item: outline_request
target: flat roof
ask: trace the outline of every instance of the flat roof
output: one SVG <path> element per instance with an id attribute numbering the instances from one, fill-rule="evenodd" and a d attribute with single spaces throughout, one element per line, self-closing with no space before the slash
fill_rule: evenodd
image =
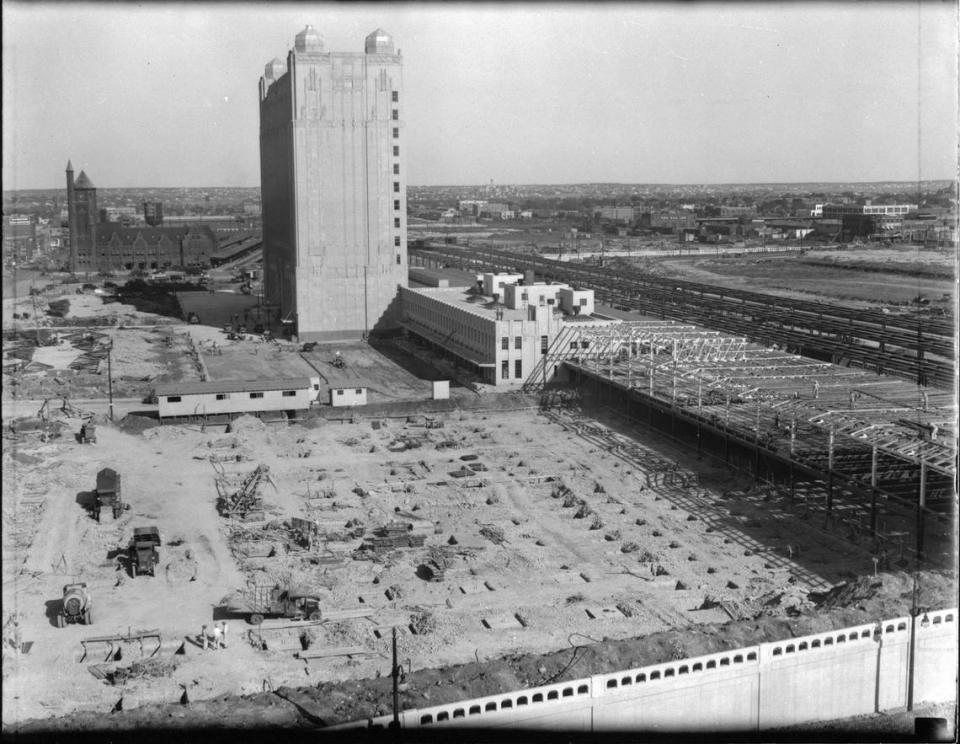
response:
<path id="1" fill-rule="evenodd" d="M 311 380 L 306 377 L 265 379 L 257 380 L 229 380 L 200 382 L 196 381 L 189 381 L 157 385 L 155 393 L 159 396 L 204 394 L 209 393 L 254 392 L 273 390 L 303 389 L 311 387 Z"/>
<path id="2" fill-rule="evenodd" d="M 407 290 L 436 300 L 446 305 L 464 310 L 478 316 L 492 320 L 496 320 L 497 310 L 502 311 L 502 320 L 527 320 L 529 316 L 526 309 L 512 309 L 501 303 L 496 303 L 492 297 L 476 294 L 468 294 L 467 290 L 461 287 L 421 288 L 408 287 Z M 587 320 L 598 320 L 589 315 L 576 316 L 564 315 L 564 322 L 577 318 L 575 322 L 581 322 Z M 569 285 L 561 284 L 545 286 L 555 286 L 559 289 L 572 289 Z M 548 306 L 559 310 L 559 305 Z M 572 290 L 576 292 L 582 290 Z"/>
<path id="3" fill-rule="evenodd" d="M 502 311 L 502 320 L 525 320 L 529 318 L 526 310 L 512 309 L 501 303 L 495 303 L 492 297 L 476 294 L 468 294 L 466 289 L 462 287 L 448 287 L 446 288 L 408 288 L 409 291 L 429 297 L 450 306 L 459 308 L 477 316 L 495 320 L 498 310 Z"/>

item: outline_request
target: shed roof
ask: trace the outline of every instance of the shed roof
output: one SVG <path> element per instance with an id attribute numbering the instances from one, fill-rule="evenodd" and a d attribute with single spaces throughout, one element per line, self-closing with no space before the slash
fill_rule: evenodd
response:
<path id="1" fill-rule="evenodd" d="M 198 382 L 191 381 L 162 384 L 156 387 L 156 394 L 160 396 L 242 392 L 258 392 L 276 390 L 307 389 L 311 387 L 311 380 L 306 377 L 265 379 L 257 380 L 229 380 Z"/>

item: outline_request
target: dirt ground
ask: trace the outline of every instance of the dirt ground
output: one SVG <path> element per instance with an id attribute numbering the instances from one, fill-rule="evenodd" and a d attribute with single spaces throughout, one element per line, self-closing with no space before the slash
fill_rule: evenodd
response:
<path id="1" fill-rule="evenodd" d="M 124 726 L 201 717 L 298 725 L 312 720 L 270 692 L 311 686 L 310 703 L 326 723 L 375 714 L 388 704 L 390 628 L 400 627 L 403 664 L 425 676 L 412 679 L 403 703 L 411 706 L 530 684 L 560 672 L 568 678 L 721 644 L 746 643 L 822 623 L 841 625 L 872 613 L 904 614 L 909 590 L 902 574 L 881 574 L 887 589 L 853 593 L 832 606 L 810 594 L 875 571 L 865 542 L 810 518 L 803 492 L 796 502 L 772 487 L 762 488 L 714 463 L 573 408 L 540 412 L 534 402 L 495 414 L 463 410 L 424 418 L 420 416 L 274 426 L 244 417 L 230 426 L 162 426 L 134 416 L 113 426 L 100 421 L 96 445 L 77 445 L 78 411 L 51 409 L 50 416 L 63 435 L 43 441 L 36 432 L 11 433 L 5 405 L 3 445 L 3 601 L 6 638 L 14 617 L 26 653 L 3 656 L 3 729 L 42 727 L 57 716 L 81 716 L 62 726 Z M 70 316 L 104 318 L 95 348 L 113 342 L 114 395 L 139 395 L 160 380 L 312 374 L 370 379 L 375 402 L 423 397 L 430 385 L 364 347 L 344 347 L 347 372 L 332 367 L 332 346 L 301 353 L 250 338 L 229 343 L 220 328 L 173 323 L 86 295 L 71 296 Z M 62 344 L 35 349 L 26 371 L 6 373 L 13 348 L 5 342 L 4 400 L 106 395 L 104 361 L 94 359 L 84 372 L 69 367 L 89 351 L 69 328 Z M 277 629 L 284 621 L 267 621 L 262 638 L 241 618 L 223 614 L 224 599 L 249 586 L 296 583 L 315 588 L 332 619 L 320 625 Z M 250 523 L 219 516 L 217 484 L 230 493 L 260 464 L 269 468 L 270 482 L 260 485 L 264 519 Z M 131 578 L 118 560 L 136 526 L 158 525 L 163 542 L 157 575 Z M 83 507 L 103 466 L 120 471 L 130 510 L 97 524 Z M 84 580 L 93 595 L 94 625 L 55 626 L 63 584 Z M 156 629 L 164 639 L 160 655 L 144 663 L 138 642 L 99 643 L 81 663 L 81 639 Z M 405 522 L 424 544 L 380 552 L 361 549 L 375 529 L 393 520 Z M 202 625 L 227 617 L 231 626 L 228 649 L 206 652 L 193 642 Z M 955 602 L 955 576 L 925 581 L 926 603 L 933 608 Z M 287 529 L 293 517 L 313 522 L 321 539 L 308 550 Z M 297 659 L 304 633 L 311 650 L 335 655 L 309 660 Z M 570 668 L 570 654 L 588 646 L 588 661 Z M 445 568 L 441 581 L 430 581 L 430 560 Z M 124 716 L 103 718 L 122 697 Z M 231 694 L 252 696 L 239 708 Z"/>
<path id="2" fill-rule="evenodd" d="M 495 415 L 458 413 L 445 416 L 443 429 L 392 420 L 272 428 L 254 419 L 238 419 L 228 435 L 222 427 L 162 426 L 135 434 L 101 425 L 96 445 L 82 446 L 64 438 L 43 443 L 26 434 L 4 439 L 4 609 L 18 614 L 23 641 L 34 642 L 28 654 L 4 660 L 3 725 L 79 711 L 107 710 L 122 693 L 125 709 L 177 700 L 185 689 L 192 700 L 321 682 L 372 677 L 389 672 L 389 627 L 406 628 L 401 651 L 413 669 L 487 660 L 504 655 L 546 653 L 579 641 L 626 638 L 731 619 L 718 601 L 746 617 L 771 600 L 774 616 L 811 607 L 807 593 L 872 569 L 869 552 L 826 530 L 771 524 L 764 535 L 745 528 L 771 494 L 752 493 L 730 473 L 637 442 L 571 412 L 518 411 Z M 185 639 L 216 618 L 223 599 L 244 586 L 278 583 L 314 586 L 326 610 L 374 610 L 371 616 L 327 623 L 314 630 L 313 648 L 364 647 L 366 654 L 297 661 L 299 629 L 274 633 L 265 652 L 248 643 L 244 620 L 233 618 L 230 648 L 203 652 Z M 127 680 L 120 690 L 92 675 L 89 666 L 104 661 L 105 645 L 80 664 L 80 639 L 154 627 L 162 632 L 167 668 Z M 260 463 L 269 467 L 273 485 L 261 486 L 266 522 L 232 523 L 217 514 L 214 457 L 234 485 Z M 157 577 L 129 578 L 112 555 L 128 541 L 134 526 L 158 525 L 164 542 Z M 345 534 L 348 525 L 362 524 L 368 531 L 395 518 L 410 522 L 426 543 L 356 560 L 362 540 Z M 130 511 L 98 525 L 78 503 L 106 465 L 121 473 Z M 56 628 L 55 617 L 63 584 L 85 580 L 95 599 L 95 625 Z M 280 524 L 293 516 L 314 520 L 326 537 L 312 554 L 290 543 Z M 444 581 L 424 580 L 421 567 L 432 556 L 447 562 Z M 125 643 L 111 669 L 141 658 L 137 643 Z M 466 479 L 452 476 L 467 463 L 483 466 Z M 614 450 L 597 447 L 597 436 Z"/>

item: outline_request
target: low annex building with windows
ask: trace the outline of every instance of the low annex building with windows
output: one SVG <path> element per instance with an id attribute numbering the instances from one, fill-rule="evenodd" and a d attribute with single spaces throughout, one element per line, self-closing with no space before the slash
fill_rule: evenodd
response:
<path id="1" fill-rule="evenodd" d="M 594 301 L 592 290 L 575 290 L 564 284 L 522 283 L 522 275 L 484 274 L 473 288 L 400 288 L 402 324 L 406 332 L 452 359 L 487 384 L 499 386 L 520 386 L 529 381 L 550 381 L 556 373 L 557 363 L 549 362 L 548 351 L 566 326 L 572 323 L 611 324 L 611 319 L 593 317 Z"/>
<path id="2" fill-rule="evenodd" d="M 231 416 L 272 412 L 292 412 L 308 410 L 316 402 L 320 389 L 320 378 L 302 378 L 236 381 L 232 380 L 169 383 L 157 386 L 156 391 L 160 421 L 166 418 L 202 418 L 208 416 Z"/>

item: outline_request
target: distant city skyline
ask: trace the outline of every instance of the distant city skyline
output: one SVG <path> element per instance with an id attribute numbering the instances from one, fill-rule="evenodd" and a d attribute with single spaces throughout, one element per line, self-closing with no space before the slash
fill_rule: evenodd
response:
<path id="1" fill-rule="evenodd" d="M 3 189 L 59 188 L 68 158 L 100 188 L 255 187 L 259 182 L 257 81 L 271 58 L 285 59 L 297 32 L 309 23 L 319 30 L 329 51 L 361 51 L 365 35 L 381 26 L 403 51 L 408 185 L 609 183 L 676 184 L 910 182 L 957 178 L 957 4 L 932 2 L 744 4 L 312 4 L 92 4 L 3 2 Z"/>

